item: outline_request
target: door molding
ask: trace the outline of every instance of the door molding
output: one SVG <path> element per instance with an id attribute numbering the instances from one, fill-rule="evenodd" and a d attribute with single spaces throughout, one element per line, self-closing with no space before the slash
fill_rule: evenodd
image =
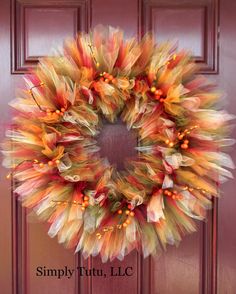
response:
<path id="1" fill-rule="evenodd" d="M 90 0 L 11 0 L 11 74 L 23 74 L 27 73 L 29 69 L 35 66 L 38 62 L 40 58 L 44 56 L 44 46 L 49 47 L 50 48 L 56 34 L 56 30 L 63 30 L 65 39 L 67 36 L 76 37 L 77 31 L 88 31 L 90 26 L 91 10 Z M 48 22 L 49 25 L 53 21 L 54 24 L 51 37 L 49 40 L 50 32 L 47 32 L 46 44 L 40 48 L 35 48 L 33 36 L 38 34 L 34 34 L 34 30 L 39 30 L 41 27 L 42 34 L 46 28 Z M 60 17 L 65 13 L 67 14 L 67 18 Z M 43 15 L 46 18 L 42 19 L 42 25 L 40 21 Z M 61 38 L 61 32 L 58 34 Z M 54 40 L 56 42 L 61 40 Z"/>

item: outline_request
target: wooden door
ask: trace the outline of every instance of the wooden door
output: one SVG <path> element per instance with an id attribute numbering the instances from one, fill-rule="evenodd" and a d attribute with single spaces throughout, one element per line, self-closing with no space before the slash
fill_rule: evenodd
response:
<path id="1" fill-rule="evenodd" d="M 44 294 L 48 293 L 63 294 L 86 294 L 120 293 L 141 294 L 192 294 L 199 293 L 236 294 L 236 253 L 236 236 L 234 232 L 236 199 L 234 193 L 234 180 L 222 186 L 223 198 L 219 202 L 219 206 L 215 201 L 213 211 L 209 213 L 208 222 L 200 223 L 198 232 L 185 238 L 178 248 L 169 247 L 167 253 L 160 257 L 143 259 L 140 255 L 134 252 L 127 256 L 124 261 L 102 264 L 99 257 L 85 260 L 78 254 L 74 255 L 73 251 L 67 250 L 57 243 L 56 239 L 50 239 L 47 235 L 47 226 L 38 222 L 32 217 L 27 217 L 26 212 L 17 202 L 11 192 L 11 183 L 4 179 L 7 171 L 1 168 L 0 238 L 0 288 L 2 294 Z M 136 36 L 140 38 L 146 31 L 153 30 L 158 41 L 169 39 L 178 39 L 180 47 L 190 48 L 201 66 L 201 72 L 216 80 L 228 94 L 226 99 L 228 109 L 232 112 L 236 112 L 236 103 L 234 97 L 236 90 L 235 76 L 236 72 L 236 39 L 234 35 L 236 26 L 236 4 L 234 0 L 225 0 L 220 3 L 216 0 L 0 0 L 0 60 L 1 70 L 0 85 L 1 113 L 0 117 L 1 141 L 3 137 L 5 126 L 11 115 L 7 104 L 15 95 L 15 89 L 22 84 L 22 74 L 26 73 L 28 67 L 35 66 L 39 57 L 50 54 L 52 46 L 61 45 L 64 38 L 68 36 L 74 36 L 78 30 L 86 30 L 100 23 L 107 25 L 118 26 L 125 30 L 127 36 Z M 121 167 L 124 158 L 133 154 L 136 138 L 130 135 L 120 123 L 114 126 L 106 125 L 99 141 L 104 154 L 108 155 L 109 159 Z M 83 266 L 89 269 L 95 268 L 109 270 L 110 266 L 124 270 L 128 267 L 129 276 L 103 278 L 74 275 L 70 278 L 61 278 L 36 276 L 38 266 L 48 269 L 62 269 L 66 266 L 72 268 Z M 123 144 L 128 148 L 119 148 Z M 236 156 L 232 149 L 232 156 Z"/>

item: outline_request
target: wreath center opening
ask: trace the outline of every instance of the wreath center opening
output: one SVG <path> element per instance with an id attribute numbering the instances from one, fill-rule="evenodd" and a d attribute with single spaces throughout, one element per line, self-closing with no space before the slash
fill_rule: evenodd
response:
<path id="1" fill-rule="evenodd" d="M 119 118 L 114 124 L 104 121 L 103 126 L 97 138 L 98 144 L 100 148 L 100 153 L 101 157 L 108 159 L 111 164 L 116 166 L 117 170 L 123 170 L 125 167 L 125 163 L 126 159 L 131 158 L 137 156 L 137 150 L 134 148 L 137 147 L 138 137 L 135 131 L 131 130 L 128 130 L 126 124 L 121 121 Z"/>

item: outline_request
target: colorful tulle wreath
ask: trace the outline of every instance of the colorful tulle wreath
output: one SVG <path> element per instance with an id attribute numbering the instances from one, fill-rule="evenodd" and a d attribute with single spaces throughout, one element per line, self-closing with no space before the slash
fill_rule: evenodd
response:
<path id="1" fill-rule="evenodd" d="M 206 216 L 206 210 L 211 207 L 212 197 L 217 197 L 219 183 L 232 176 L 228 169 L 234 166 L 229 156 L 223 152 L 224 147 L 232 144 L 232 140 L 227 138 L 230 129 L 229 122 L 233 117 L 219 108 L 217 102 L 221 96 L 212 84 L 204 77 L 197 74 L 198 68 L 188 52 L 178 50 L 170 43 L 156 44 L 151 34 L 146 35 L 139 43 L 135 38 L 125 39 L 122 31 L 113 28 L 96 27 L 90 34 L 80 33 L 76 39 L 65 42 L 63 52 L 51 57 L 43 58 L 33 72 L 25 76 L 26 88 L 19 90 L 18 96 L 10 105 L 15 108 L 12 126 L 6 131 L 6 139 L 3 144 L 4 166 L 13 169 L 9 175 L 14 178 L 15 186 L 14 192 L 20 199 L 25 207 L 32 208 L 41 219 L 47 221 L 50 225 L 48 233 L 50 237 L 58 236 L 59 243 L 65 243 L 67 247 L 75 247 L 76 252 L 81 251 L 84 257 L 101 255 L 103 261 L 121 259 L 133 249 L 142 250 L 144 257 L 166 249 L 167 244 L 178 244 L 184 234 L 194 232 L 196 228 L 194 219 L 201 220 Z M 137 157 L 127 160 L 125 171 L 118 171 L 105 159 L 100 157 L 97 139 L 104 119 L 112 123 L 116 122 L 117 118 L 121 118 L 129 130 L 134 130 L 137 135 Z"/>

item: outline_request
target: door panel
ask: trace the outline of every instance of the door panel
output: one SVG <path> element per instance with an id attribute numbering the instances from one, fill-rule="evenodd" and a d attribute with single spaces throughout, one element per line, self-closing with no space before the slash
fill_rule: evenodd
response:
<path id="1" fill-rule="evenodd" d="M 199 288 L 202 281 L 201 265 L 201 248 L 202 246 L 201 241 L 201 237 L 200 233 L 196 233 L 186 237 L 183 241 L 178 248 L 172 247 L 168 247 L 168 253 L 163 255 L 159 258 L 153 258 L 151 261 L 151 267 L 153 272 L 151 273 L 153 281 L 153 287 L 151 293 L 175 293 L 188 294 L 190 288 L 192 294 L 196 294 L 200 292 Z M 185 281 L 184 283 L 181 281 Z"/>
<path id="2" fill-rule="evenodd" d="M 47 237 L 47 225 L 39 223 L 33 215 L 28 216 L 11 193 L 11 183 L 3 179 L 7 170 L 1 169 L 2 201 L 0 207 L 0 249 L 1 270 L 0 277 L 0 284 L 4 294 L 61 293 L 101 294 L 110 293 L 153 294 L 192 293 L 209 293 L 231 294 L 236 293 L 236 283 L 234 279 L 236 274 L 235 259 L 236 237 L 232 234 L 235 217 L 234 209 L 236 202 L 234 196 L 234 181 L 223 186 L 224 198 L 220 200 L 219 211 L 215 201 L 213 211 L 209 212 L 208 222 L 198 224 L 198 232 L 184 238 L 179 248 L 169 247 L 166 254 L 159 257 L 143 259 L 137 252 L 133 252 L 121 262 L 116 260 L 111 263 L 102 264 L 99 257 L 84 259 L 78 254 L 74 255 L 73 250 L 67 250 L 54 239 Z M 15 89 L 23 84 L 21 73 L 26 73 L 28 67 L 35 66 L 39 57 L 52 52 L 50 48 L 55 45 L 61 46 L 65 37 L 75 36 L 77 31 L 86 30 L 98 24 L 117 26 L 125 30 L 126 36 L 135 36 L 139 37 L 148 31 L 153 31 L 157 41 L 174 38 L 179 40 L 179 46 L 190 49 L 201 67 L 201 72 L 205 74 L 214 74 L 213 78 L 229 93 L 229 108 L 232 113 L 235 108 L 234 95 L 236 88 L 234 80 L 236 64 L 236 44 L 232 37 L 236 24 L 236 5 L 233 0 L 227 0 L 218 7 L 218 0 L 89 0 L 11 0 L 2 0 L 0 12 L 0 34 L 1 38 L 0 55 L 5 58 L 0 59 L 2 73 L 0 81 L 1 105 L 0 127 L 2 140 L 6 123 L 11 115 L 7 104 L 15 95 Z M 119 121 L 116 125 L 105 125 L 99 140 L 102 155 L 107 155 L 108 159 L 122 169 L 125 158 L 135 155 L 136 136 L 127 132 Z M 111 266 L 118 268 L 133 267 L 133 275 L 128 277 L 113 277 L 104 279 L 99 277 L 80 277 L 76 274 L 70 279 L 36 276 L 36 270 L 38 266 L 49 268 L 58 268 L 84 266 L 89 269 L 96 268 L 109 272 Z M 218 52 L 219 22 L 219 15 L 221 20 L 220 50 Z M 219 258 L 217 266 L 217 254 Z"/>
<path id="3" fill-rule="evenodd" d="M 52 54 L 52 48 L 62 47 L 63 41 L 65 38 L 75 37 L 78 31 L 87 30 L 90 22 L 90 13 L 87 1 L 83 0 L 83 1 L 72 0 L 68 1 L 64 0 L 60 1 L 52 0 L 12 0 L 11 15 L 12 55 L 12 73 L 24 73 L 30 67 L 37 63 L 39 57 Z"/>
<path id="4" fill-rule="evenodd" d="M 235 210 L 236 204 L 235 189 L 236 185 L 235 184 L 236 173 L 234 170 L 234 180 L 230 181 L 221 188 L 221 199 L 219 200 L 218 221 L 218 293 L 223 294 L 227 294 L 236 293 L 236 259 L 235 255 L 236 249 L 236 236 L 235 231 L 236 217 Z M 217 83 L 224 91 L 226 95 L 223 102 L 226 106 L 227 110 L 232 113 L 236 114 L 236 102 L 235 98 L 236 88 L 235 78 L 236 70 L 236 40 L 235 36 L 236 20 L 236 1 L 225 0 L 227 1 L 220 1 L 220 52 L 219 56 L 220 68 L 219 74 L 217 77 Z M 236 158 L 235 145 L 231 149 L 231 156 L 236 164 Z M 236 139 L 236 129 L 234 128 L 232 136 Z"/>
<path id="5" fill-rule="evenodd" d="M 58 244 L 56 239 L 48 238 L 46 227 L 44 224 L 35 223 L 30 220 L 26 220 L 25 224 L 27 227 L 27 239 L 22 242 L 24 253 L 26 260 L 22 262 L 22 277 L 25 277 L 25 284 L 22 285 L 22 293 L 30 293 L 39 294 L 43 293 L 48 294 L 52 293 L 52 289 L 55 289 L 56 293 L 60 294 L 67 293 L 76 293 L 76 277 L 72 276 L 70 279 L 66 278 L 48 277 L 36 276 L 36 272 L 40 275 L 44 270 L 53 269 L 64 269 L 66 265 L 70 269 L 76 267 L 76 260 L 72 250 L 65 250 L 62 246 Z"/>
<path id="6" fill-rule="evenodd" d="M 218 69 L 218 42 L 217 44 L 219 19 L 218 2 L 217 0 L 187 0 L 189 1 L 181 0 L 148 0 L 146 1 L 142 1 L 142 20 L 141 27 L 143 34 L 147 31 L 153 31 L 156 37 L 157 41 L 166 41 L 170 40 L 176 42 L 181 49 L 184 48 L 191 51 L 195 59 L 201 67 L 201 72 L 205 74 L 208 73 L 217 73 Z"/>

